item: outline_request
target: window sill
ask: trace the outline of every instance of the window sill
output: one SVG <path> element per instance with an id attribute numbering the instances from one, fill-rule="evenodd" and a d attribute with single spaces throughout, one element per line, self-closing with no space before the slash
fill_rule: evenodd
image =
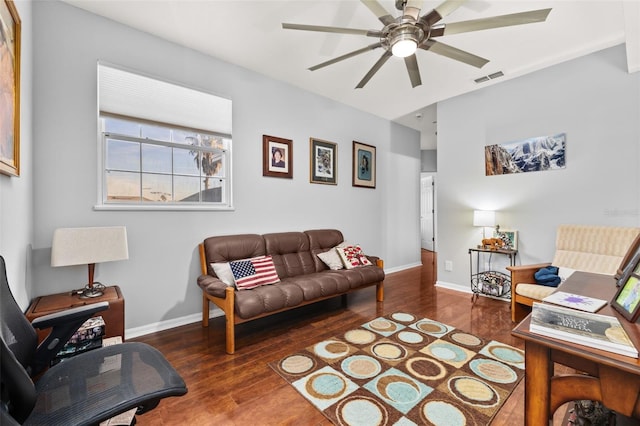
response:
<path id="1" fill-rule="evenodd" d="M 92 208 L 97 211 L 235 211 L 234 206 L 217 206 L 195 205 L 141 205 L 97 204 Z"/>

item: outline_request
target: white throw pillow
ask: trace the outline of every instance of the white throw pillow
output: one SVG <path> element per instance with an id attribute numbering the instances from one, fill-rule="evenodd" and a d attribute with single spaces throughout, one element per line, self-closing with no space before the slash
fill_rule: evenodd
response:
<path id="1" fill-rule="evenodd" d="M 211 265 L 217 277 L 224 283 L 228 286 L 234 286 L 235 282 L 234 277 L 228 262 L 223 263 L 212 263 Z"/>
<path id="2" fill-rule="evenodd" d="M 575 270 L 570 268 L 564 267 L 558 267 L 558 275 L 561 279 L 561 282 L 563 282 L 571 276 L 575 271 Z"/>
<path id="3" fill-rule="evenodd" d="M 341 259 L 335 247 L 327 251 L 322 253 L 318 253 L 317 256 L 332 270 L 339 270 L 344 268 L 343 264 Z"/>

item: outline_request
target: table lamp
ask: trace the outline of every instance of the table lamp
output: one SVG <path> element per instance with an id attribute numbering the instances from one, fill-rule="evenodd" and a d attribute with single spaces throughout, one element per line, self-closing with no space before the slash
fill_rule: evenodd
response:
<path id="1" fill-rule="evenodd" d="M 479 210 L 474 210 L 473 221 L 473 226 L 482 227 L 483 233 L 483 239 L 486 239 L 485 232 L 485 227 L 494 227 L 496 224 L 495 215 L 495 211 Z"/>
<path id="2" fill-rule="evenodd" d="M 88 282 L 80 294 L 80 298 L 91 298 L 103 295 L 104 285 L 94 281 L 95 264 L 98 263 L 128 259 L 128 251 L 126 227 L 122 226 L 108 227 L 59 228 L 54 231 L 51 258 L 51 266 L 55 267 L 88 264 Z"/>

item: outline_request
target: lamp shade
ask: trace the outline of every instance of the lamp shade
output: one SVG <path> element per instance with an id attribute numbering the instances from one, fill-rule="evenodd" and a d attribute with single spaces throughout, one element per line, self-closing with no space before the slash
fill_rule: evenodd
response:
<path id="1" fill-rule="evenodd" d="M 473 226 L 484 227 L 492 227 L 496 225 L 495 216 L 495 211 L 479 210 L 474 210 L 473 221 Z"/>
<path id="2" fill-rule="evenodd" d="M 98 263 L 128 259 L 128 251 L 126 227 L 122 226 L 112 227 L 59 228 L 54 231 L 52 244 L 51 265 L 53 267 Z"/>

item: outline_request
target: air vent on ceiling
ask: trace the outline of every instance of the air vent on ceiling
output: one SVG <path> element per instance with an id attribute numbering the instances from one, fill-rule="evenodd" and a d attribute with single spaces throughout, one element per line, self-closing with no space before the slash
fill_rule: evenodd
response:
<path id="1" fill-rule="evenodd" d="M 474 80 L 477 84 L 482 83 L 488 81 L 492 79 L 498 78 L 504 76 L 504 74 L 502 71 L 498 71 L 498 72 L 493 73 L 486 76 L 483 76 Z"/>

